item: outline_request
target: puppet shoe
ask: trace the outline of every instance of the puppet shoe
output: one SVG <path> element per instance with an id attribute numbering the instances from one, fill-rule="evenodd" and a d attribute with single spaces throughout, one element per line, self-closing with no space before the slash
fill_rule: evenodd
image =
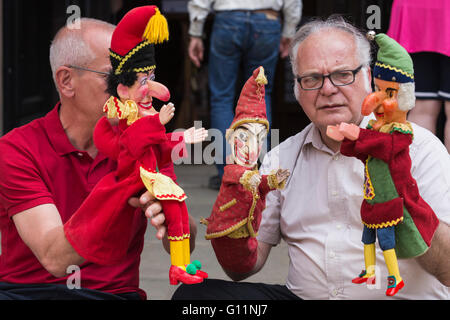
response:
<path id="1" fill-rule="evenodd" d="M 394 296 L 398 291 L 404 287 L 404 283 L 402 279 L 398 284 L 397 281 L 397 280 L 395 276 L 388 276 L 388 287 L 386 293 L 387 296 Z"/>
<path id="2" fill-rule="evenodd" d="M 186 266 L 186 271 L 191 274 L 194 274 L 202 278 L 208 278 L 208 274 L 205 272 L 200 270 L 202 266 L 201 265 L 200 261 L 196 260 L 195 259 L 192 263 Z"/>
<path id="3" fill-rule="evenodd" d="M 199 283 L 203 281 L 203 278 L 195 275 L 190 274 L 184 270 L 180 267 L 173 265 L 171 265 L 169 272 L 169 280 L 171 285 L 176 285 L 180 282 L 184 283 L 185 284 L 194 284 Z"/>
<path id="4" fill-rule="evenodd" d="M 359 284 L 367 283 L 371 285 L 374 285 L 375 283 L 375 276 L 369 276 L 365 270 L 361 270 L 363 271 L 359 274 L 359 276 L 353 279 L 352 278 L 352 283 Z"/>

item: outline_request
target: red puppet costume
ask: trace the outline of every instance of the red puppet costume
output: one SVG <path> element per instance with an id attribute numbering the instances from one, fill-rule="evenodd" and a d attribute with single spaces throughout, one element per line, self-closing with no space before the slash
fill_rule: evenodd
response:
<path id="1" fill-rule="evenodd" d="M 207 225 L 206 239 L 212 240 L 212 244 L 219 262 L 228 270 L 238 272 L 249 272 L 256 262 L 257 244 L 256 236 L 261 220 L 261 214 L 265 207 L 265 197 L 269 191 L 283 188 L 289 173 L 285 170 L 280 169 L 274 174 L 260 176 L 257 167 L 257 160 L 269 126 L 266 116 L 264 84 L 268 83 L 264 75 L 264 69 L 259 66 L 253 73 L 244 86 L 239 99 L 234 120 L 227 132 L 227 139 L 232 148 L 231 159 L 234 163 L 225 165 L 221 187 L 213 208 L 211 216 L 201 222 Z M 246 261 L 245 264 L 236 264 L 236 261 Z"/>
<path id="2" fill-rule="evenodd" d="M 107 116 L 100 119 L 95 128 L 94 141 L 99 151 L 118 162 L 117 170 L 104 177 L 96 186 L 90 195 L 65 226 L 66 237 L 78 253 L 87 260 L 100 264 L 114 264 L 124 258 L 129 246 L 131 221 L 136 210 L 127 203 L 129 199 L 140 194 L 145 188 L 159 200 L 164 212 L 171 252 L 171 267 L 169 271 L 170 284 L 176 284 L 180 281 L 186 283 L 199 283 L 208 275 L 200 270 L 199 262 L 190 263 L 190 255 L 189 240 L 190 236 L 188 211 L 185 202 L 186 196 L 184 192 L 176 183 L 172 157 L 183 157 L 185 153 L 184 142 L 188 142 L 184 133 L 166 134 L 164 125 L 172 118 L 174 109 L 172 104 L 164 105 L 158 113 L 152 106 L 152 96 L 167 102 L 171 95 L 166 87 L 154 81 L 154 44 L 168 39 L 167 23 L 156 6 L 145 6 L 136 8 L 127 13 L 117 26 L 112 36 L 110 52 L 112 71 L 108 78 L 108 90 L 113 94 L 104 107 Z M 112 126 L 107 118 L 119 118 L 118 126 Z"/>

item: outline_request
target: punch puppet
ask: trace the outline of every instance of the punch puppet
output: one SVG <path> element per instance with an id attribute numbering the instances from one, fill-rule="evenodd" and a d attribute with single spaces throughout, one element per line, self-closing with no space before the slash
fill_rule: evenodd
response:
<path id="1" fill-rule="evenodd" d="M 137 196 L 146 189 L 160 201 L 164 213 L 170 247 L 171 263 L 169 278 L 171 284 L 185 283 L 190 284 L 202 282 L 208 274 L 200 270 L 201 264 L 197 260 L 191 263 L 189 242 L 190 236 L 188 211 L 184 201 L 187 197 L 183 190 L 177 185 L 173 165 L 173 161 L 186 155 L 185 143 L 199 143 L 207 137 L 207 131 L 203 128 L 199 129 L 191 128 L 183 132 L 167 134 L 164 125 L 172 119 L 175 109 L 172 103 L 165 104 L 157 113 L 152 104 L 153 98 L 167 102 L 170 98 L 169 90 L 163 85 L 155 81 L 155 50 L 154 45 L 168 39 L 168 30 L 167 21 L 156 6 L 144 6 L 135 8 L 126 14 L 117 26 L 112 36 L 110 51 L 110 58 L 112 69 L 108 77 L 108 91 L 111 95 L 104 107 L 105 116 L 98 121 L 94 133 L 94 141 L 99 151 L 112 158 L 117 160 L 117 170 L 104 177 L 96 186 L 87 199 L 65 226 L 66 237 L 78 253 L 87 260 L 99 264 L 114 264 L 125 257 L 131 240 L 133 215 L 137 214 L 134 208 L 128 204 L 129 197 Z M 109 119 L 118 119 L 118 125 L 113 126 Z"/>
<path id="2" fill-rule="evenodd" d="M 439 222 L 431 207 L 421 198 L 416 181 L 411 175 L 411 159 L 409 153 L 409 146 L 412 142 L 414 135 L 412 126 L 406 119 L 408 110 L 412 109 L 415 103 L 413 63 L 407 51 L 394 40 L 382 33 L 368 32 L 368 38 L 376 41 L 379 48 L 373 73 L 374 77 L 375 92 L 367 96 L 362 105 L 362 114 L 366 116 L 373 112 L 376 119 L 370 120 L 366 129 L 345 123 L 327 128 L 327 135 L 338 141 L 342 141 L 341 151 L 343 155 L 356 157 L 364 163 L 365 171 L 361 217 L 363 224 L 363 236 L 365 268 L 360 275 L 351 281 L 356 284 L 367 283 L 375 283 L 375 242 L 377 237 L 389 273 L 386 296 L 394 296 L 405 284 L 401 277 L 397 258 L 410 258 L 419 256 L 427 251 Z"/>
<path id="3" fill-rule="evenodd" d="M 279 169 L 271 175 L 260 175 L 257 166 L 257 161 L 265 138 L 269 128 L 269 123 L 266 116 L 265 95 L 265 90 L 264 86 L 267 82 L 263 67 L 258 67 L 244 85 L 237 105 L 234 119 L 226 133 L 226 138 L 231 147 L 231 154 L 224 169 L 224 173 L 219 193 L 213 207 L 210 217 L 200 221 L 207 226 L 205 239 L 211 240 L 217 257 L 223 267 L 229 270 L 239 272 L 248 272 L 256 262 L 256 253 L 257 244 L 256 235 L 260 225 L 262 212 L 265 207 L 265 197 L 270 190 L 282 189 L 289 174 L 288 170 Z M 236 261 L 246 261 L 243 263 L 236 263 Z"/>

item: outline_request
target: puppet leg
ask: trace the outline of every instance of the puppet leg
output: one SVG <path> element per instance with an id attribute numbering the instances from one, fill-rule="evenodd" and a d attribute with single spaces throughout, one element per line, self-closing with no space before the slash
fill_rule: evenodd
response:
<path id="1" fill-rule="evenodd" d="M 386 293 L 387 296 L 392 296 L 396 294 L 400 289 L 404 287 L 404 283 L 400 275 L 397 258 L 395 250 L 395 226 L 388 227 L 377 229 L 378 238 L 384 257 L 389 274 L 388 279 L 388 287 Z"/>
<path id="2" fill-rule="evenodd" d="M 181 217 L 183 232 L 183 250 L 184 264 L 186 267 L 186 271 L 191 274 L 195 274 L 197 276 L 204 278 L 208 278 L 208 274 L 200 270 L 202 266 L 199 260 L 190 261 L 190 237 L 189 216 L 188 211 L 184 201 L 179 203 L 180 207 Z"/>
<path id="3" fill-rule="evenodd" d="M 175 200 L 163 200 L 161 203 L 166 219 L 167 230 L 170 243 L 171 266 L 169 272 L 169 276 L 170 284 L 175 285 L 181 282 L 187 284 L 193 284 L 202 282 L 203 278 L 195 275 L 189 274 L 186 270 L 184 261 L 185 257 L 183 237 L 183 229 L 181 217 L 182 209 L 179 202 Z"/>
<path id="4" fill-rule="evenodd" d="M 365 226 L 364 227 L 362 240 L 364 244 L 364 252 L 365 270 L 362 271 L 359 276 L 353 279 L 352 282 L 356 284 L 360 284 L 364 283 L 375 284 L 375 245 L 376 233 L 375 229 L 371 229 Z"/>

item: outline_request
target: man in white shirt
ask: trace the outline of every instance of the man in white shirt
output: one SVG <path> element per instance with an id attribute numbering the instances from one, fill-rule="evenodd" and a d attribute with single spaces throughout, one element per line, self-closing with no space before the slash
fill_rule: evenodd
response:
<path id="1" fill-rule="evenodd" d="M 271 94 L 274 81 L 274 76 L 279 54 L 283 58 L 288 55 L 289 46 L 301 17 L 302 0 L 192 0 L 187 3 L 190 19 L 189 35 L 191 36 L 188 52 L 192 62 L 199 68 L 204 57 L 203 30 L 206 19 L 211 9 L 215 11 L 214 22 L 210 39 L 210 46 L 208 65 L 208 84 L 210 93 L 211 113 L 211 127 L 219 129 L 224 137 L 226 129 L 230 126 L 234 116 L 236 82 L 241 71 L 244 79 L 248 79 L 257 67 L 263 66 L 269 83 L 265 86 L 266 112 L 269 123 L 271 123 Z M 226 151 L 226 141 L 222 139 L 223 150 L 216 150 L 216 165 L 219 175 L 211 178 L 208 186 L 213 189 L 219 189 L 223 174 Z M 283 20 L 281 24 L 281 13 Z"/>
<path id="2" fill-rule="evenodd" d="M 248 250 L 250 255 L 257 254 L 256 264 L 248 272 L 240 273 L 225 268 L 226 273 L 234 280 L 241 280 L 261 270 L 272 247 L 284 239 L 288 245 L 290 264 L 286 287 L 291 292 L 303 299 L 385 299 L 384 285 L 377 285 L 388 276 L 381 251 L 377 249 L 376 273 L 378 281 L 374 287 L 352 284 L 351 279 L 364 267 L 361 237 L 363 227 L 360 217 L 364 167 L 360 160 L 340 155 L 340 143 L 332 140 L 326 136 L 326 126 L 346 122 L 365 127 L 370 119 L 361 115 L 360 110 L 364 98 L 370 91 L 370 44 L 360 32 L 340 18 L 332 18 L 325 21 L 315 21 L 307 24 L 299 30 L 293 40 L 291 59 L 295 77 L 316 76 L 323 80 L 322 86 L 314 90 L 304 90 L 298 82 L 294 83 L 296 98 L 312 123 L 299 133 L 285 141 L 268 153 L 260 170 L 261 174 L 266 174 L 276 168 L 288 169 L 291 173 L 284 190 L 270 192 L 266 199 L 266 205 L 259 231 L 257 248 L 252 253 L 248 246 L 236 245 L 231 251 Z M 431 206 L 440 221 L 428 251 L 420 257 L 399 261 L 399 266 L 406 286 L 394 297 L 401 299 L 449 299 L 450 267 L 450 157 L 442 143 L 428 131 L 413 124 L 414 139 L 409 151 L 412 161 L 412 175 L 417 181 L 422 198 Z M 190 299 L 216 297 L 216 292 L 231 285 L 218 280 L 211 280 L 198 287 L 181 287 L 173 297 L 191 296 Z M 335 86 L 332 81 L 336 73 L 351 69 L 354 75 L 353 80 L 345 85 Z M 246 298 L 237 290 L 228 290 L 224 297 L 229 299 Z M 261 291 L 250 283 L 239 283 L 248 290 Z M 220 263 L 225 265 L 219 249 L 215 248 Z"/>

